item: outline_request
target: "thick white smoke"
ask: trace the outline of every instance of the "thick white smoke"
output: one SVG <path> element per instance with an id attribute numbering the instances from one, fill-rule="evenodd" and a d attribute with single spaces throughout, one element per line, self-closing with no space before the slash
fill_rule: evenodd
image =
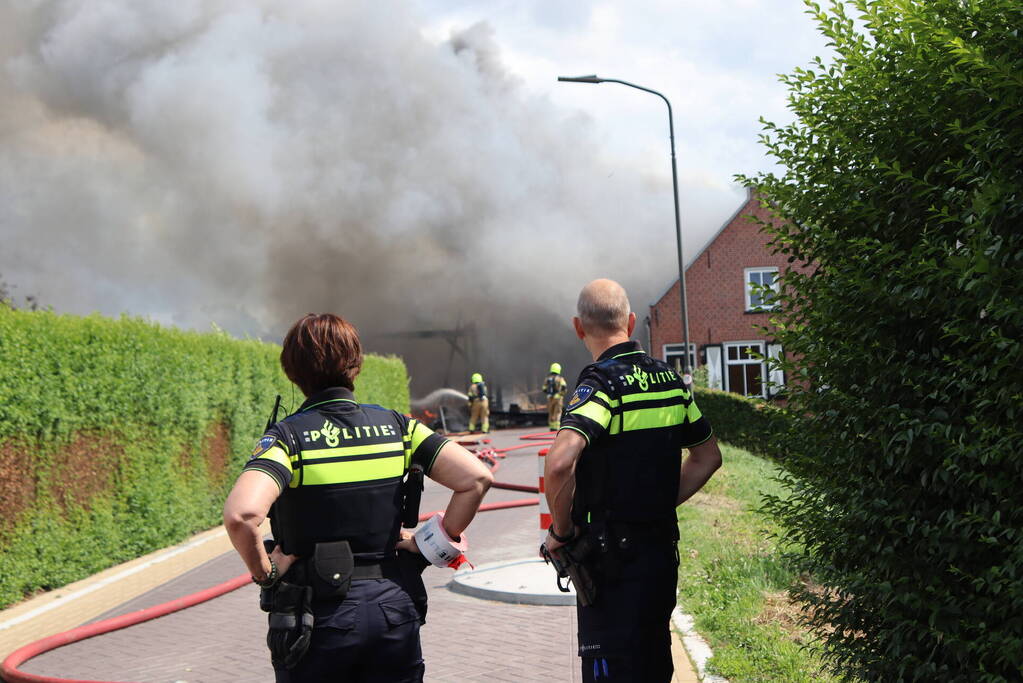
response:
<path id="1" fill-rule="evenodd" d="M 476 324 L 478 368 L 496 382 L 539 381 L 551 360 L 560 360 L 571 373 L 585 360 L 568 324 L 579 288 L 592 277 L 614 276 L 629 288 L 641 319 L 650 294 L 670 281 L 673 270 L 670 189 L 603 161 L 584 117 L 532 97 L 503 67 L 493 34 L 485 24 L 468 27 L 440 46 L 422 38 L 419 20 L 405 3 L 241 0 L 15 0 L 0 7 L 0 277 L 62 311 L 144 314 L 172 324 L 205 328 L 211 320 L 232 332 L 277 338 L 296 317 L 310 311 L 336 311 L 357 323 L 372 348 L 408 350 L 417 392 L 436 386 L 447 363 L 447 346 L 387 339 L 383 332 Z"/>

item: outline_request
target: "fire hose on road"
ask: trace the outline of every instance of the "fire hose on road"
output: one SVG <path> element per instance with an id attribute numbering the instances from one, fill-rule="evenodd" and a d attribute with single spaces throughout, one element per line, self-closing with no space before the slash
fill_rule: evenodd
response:
<path id="1" fill-rule="evenodd" d="M 7 683 L 114 683 L 118 682 L 63 678 L 38 675 L 20 671 L 18 667 L 28 660 L 60 647 L 158 618 L 208 601 L 250 584 L 253 579 L 246 573 L 214 586 L 175 600 L 127 614 L 88 624 L 38 640 L 20 648 L 8 656 L 0 666 L 0 677 Z M 483 512 L 538 505 L 539 497 L 481 504 L 478 511 Z M 486 449 L 502 457 L 504 452 L 526 447 L 539 448 L 550 442 L 553 433 L 544 433 L 541 441 L 541 434 L 524 435 L 521 439 L 536 442 L 503 449 Z M 498 482 L 494 482 L 491 488 L 537 493 L 538 487 Z M 477 453 L 478 457 L 492 467 L 492 471 L 496 471 L 500 464 L 493 455 Z M 419 522 L 425 522 L 439 511 L 432 511 L 419 515 Z"/>

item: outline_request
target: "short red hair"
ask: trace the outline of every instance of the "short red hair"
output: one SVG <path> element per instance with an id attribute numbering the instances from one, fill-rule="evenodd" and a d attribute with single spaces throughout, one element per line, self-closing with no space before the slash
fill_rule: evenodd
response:
<path id="1" fill-rule="evenodd" d="M 327 388 L 338 386 L 354 390 L 354 380 L 359 373 L 363 362 L 363 354 L 357 330 L 353 325 L 337 315 L 327 314 L 308 314 L 294 324 L 284 338 L 280 361 L 285 374 L 308 396 Z"/>

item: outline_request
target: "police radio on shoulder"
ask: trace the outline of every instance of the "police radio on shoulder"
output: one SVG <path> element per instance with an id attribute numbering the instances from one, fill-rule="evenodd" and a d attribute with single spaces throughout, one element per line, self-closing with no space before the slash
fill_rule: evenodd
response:
<path id="1" fill-rule="evenodd" d="M 439 567 L 448 567 L 457 560 L 468 548 L 466 537 L 464 531 L 459 541 L 453 541 L 443 527 L 443 513 L 437 513 L 415 532 L 414 537 L 418 548 L 422 555 L 433 565 Z"/>

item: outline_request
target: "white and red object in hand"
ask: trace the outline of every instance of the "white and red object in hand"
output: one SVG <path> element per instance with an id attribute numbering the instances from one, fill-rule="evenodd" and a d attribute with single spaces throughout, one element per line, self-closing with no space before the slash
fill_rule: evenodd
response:
<path id="1" fill-rule="evenodd" d="M 463 530 L 459 541 L 453 541 L 447 533 L 443 526 L 443 513 L 437 513 L 415 532 L 414 537 L 420 553 L 433 565 L 439 567 L 449 567 L 456 570 L 468 561 L 464 554 L 468 547 L 467 538 Z"/>

